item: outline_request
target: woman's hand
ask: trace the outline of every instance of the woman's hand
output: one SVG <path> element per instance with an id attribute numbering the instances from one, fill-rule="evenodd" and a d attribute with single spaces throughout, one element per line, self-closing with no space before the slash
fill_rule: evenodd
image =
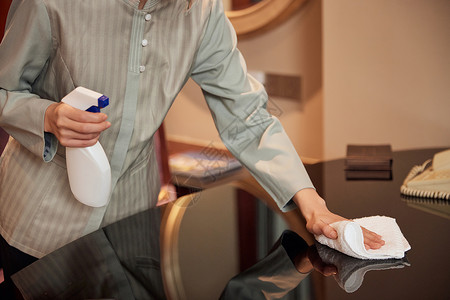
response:
<path id="1" fill-rule="evenodd" d="M 337 239 L 337 233 L 335 229 L 328 224 L 330 224 L 339 221 L 348 220 L 329 211 L 324 200 L 320 197 L 314 189 L 308 188 L 309 189 L 304 189 L 296 193 L 293 199 L 301 211 L 307 222 L 306 227 L 308 231 L 315 235 L 319 235 L 322 234 L 329 238 L 333 239 Z M 364 244 L 366 249 L 379 249 L 386 243 L 383 241 L 381 236 L 362 227 L 364 239 Z"/>
<path id="2" fill-rule="evenodd" d="M 48 107 L 45 114 L 44 127 L 44 131 L 54 134 L 59 141 L 61 145 L 68 147 L 86 147 L 94 145 L 97 142 L 101 132 L 112 126 L 107 120 L 107 115 L 103 113 L 95 113 L 83 111 L 64 103 L 54 103 Z"/>

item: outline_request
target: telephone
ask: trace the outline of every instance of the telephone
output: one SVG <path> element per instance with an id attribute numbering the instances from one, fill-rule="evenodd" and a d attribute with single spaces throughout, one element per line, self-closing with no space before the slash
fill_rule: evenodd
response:
<path id="1" fill-rule="evenodd" d="M 450 149 L 448 149 L 435 154 L 432 160 L 430 159 L 426 161 L 421 165 L 414 166 L 408 174 L 401 187 L 401 192 L 403 195 L 419 197 L 441 199 L 450 200 Z"/>

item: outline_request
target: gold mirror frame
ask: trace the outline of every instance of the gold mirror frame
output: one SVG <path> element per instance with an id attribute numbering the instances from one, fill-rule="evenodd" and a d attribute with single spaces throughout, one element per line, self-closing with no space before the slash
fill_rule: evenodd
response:
<path id="1" fill-rule="evenodd" d="M 264 0 L 245 9 L 234 11 L 227 11 L 226 14 L 235 28 L 236 32 L 239 37 L 247 37 L 267 30 L 283 21 L 288 17 L 308 0 Z"/>

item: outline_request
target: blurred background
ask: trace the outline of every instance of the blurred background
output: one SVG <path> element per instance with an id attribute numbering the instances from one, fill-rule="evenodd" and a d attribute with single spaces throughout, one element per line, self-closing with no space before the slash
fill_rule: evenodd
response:
<path id="1" fill-rule="evenodd" d="M 238 46 L 246 60 L 249 70 L 297 76 L 301 76 L 301 99 L 294 100 L 271 96 L 271 100 L 277 107 L 277 114 L 302 158 L 329 159 L 345 156 L 346 144 L 355 143 L 371 144 L 388 143 L 396 150 L 443 146 L 450 146 L 450 55 L 450 0 L 422 0 L 378 0 L 358 1 L 308 0 L 288 19 L 269 30 L 250 37 L 239 38 Z M 165 123 L 168 140 L 187 140 L 191 143 L 221 145 L 200 90 L 190 81 L 181 93 L 170 111 Z"/>

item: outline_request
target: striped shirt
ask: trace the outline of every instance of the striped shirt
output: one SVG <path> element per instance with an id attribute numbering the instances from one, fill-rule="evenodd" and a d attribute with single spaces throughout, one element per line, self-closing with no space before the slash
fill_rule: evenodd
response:
<path id="1" fill-rule="evenodd" d="M 179 0 L 148 0 L 142 10 L 138 10 L 138 1 L 126 0 L 14 0 L 7 21 L 6 33 L 0 47 L 0 125 L 12 136 L 1 158 L 0 177 L 0 234 L 13 246 L 33 256 L 40 257 L 64 245 L 101 227 L 154 206 L 159 189 L 159 180 L 152 138 L 177 95 L 189 78 L 193 79 L 202 89 L 220 135 L 226 146 L 249 170 L 274 199 L 282 210 L 289 210 L 293 205 L 291 198 L 300 189 L 313 186 L 294 148 L 278 120 L 266 111 L 267 95 L 261 84 L 247 75 L 245 63 L 236 47 L 237 41 L 234 31 L 223 11 L 221 0 L 199 0 L 193 1 Z M 44 114 L 49 105 L 61 99 L 77 86 L 83 86 L 109 96 L 111 104 L 104 109 L 112 126 L 101 134 L 100 141 L 110 161 L 112 173 L 112 194 L 108 205 L 102 208 L 88 207 L 75 200 L 70 191 L 65 166 L 65 150 L 52 134 L 44 134 Z"/>

